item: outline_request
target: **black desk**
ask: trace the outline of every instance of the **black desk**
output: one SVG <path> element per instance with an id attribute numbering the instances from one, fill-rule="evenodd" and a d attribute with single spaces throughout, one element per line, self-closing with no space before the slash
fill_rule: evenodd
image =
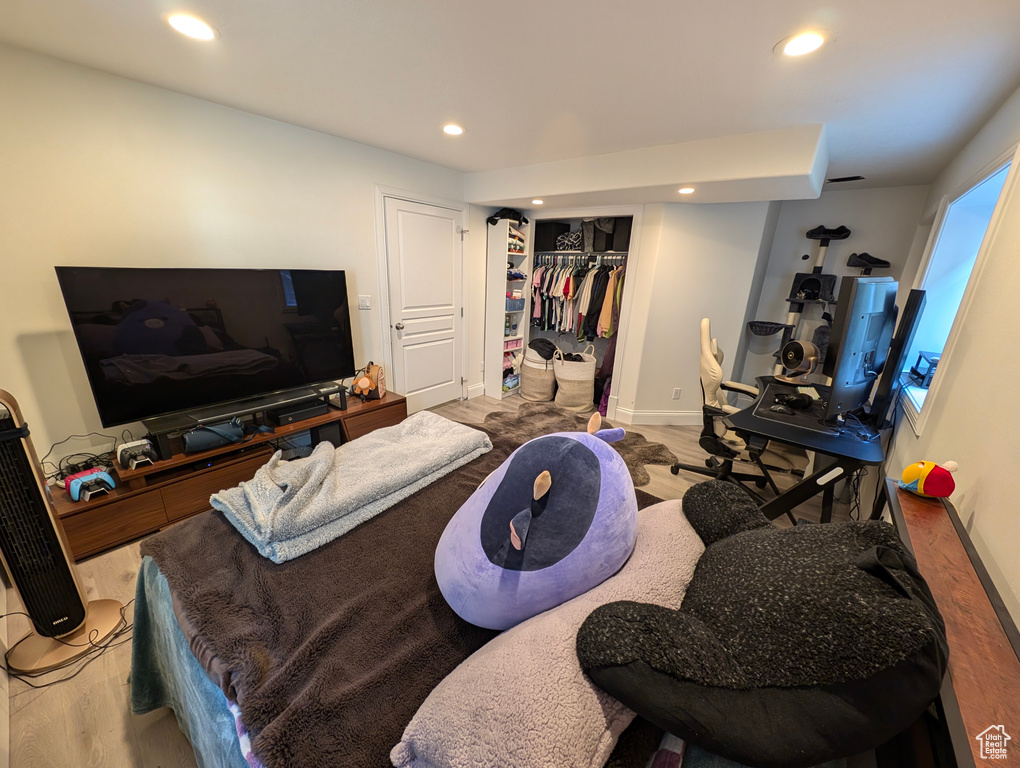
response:
<path id="1" fill-rule="evenodd" d="M 864 466 L 881 464 L 884 460 L 883 435 L 867 440 L 849 432 L 841 433 L 818 424 L 816 428 L 807 428 L 808 421 L 805 416 L 797 412 L 788 417 L 772 413 L 765 419 L 755 412 L 760 403 L 766 409 L 774 403 L 764 403 L 768 384 L 774 384 L 782 391 L 796 392 L 796 385 L 785 385 L 775 381 L 772 376 L 757 378 L 759 390 L 762 394 L 751 406 L 726 418 L 727 422 L 746 443 L 752 456 L 762 452 L 770 440 L 802 448 L 833 459 L 829 462 L 816 460 L 815 472 L 762 506 L 761 510 L 769 520 L 774 520 L 819 493 L 823 493 L 822 523 L 831 521 L 833 485 Z M 828 387 L 813 385 L 824 401 L 828 396 Z"/>

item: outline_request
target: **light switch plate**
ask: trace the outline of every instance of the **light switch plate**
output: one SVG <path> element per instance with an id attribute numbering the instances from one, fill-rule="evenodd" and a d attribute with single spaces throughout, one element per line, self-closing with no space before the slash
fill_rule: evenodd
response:
<path id="1" fill-rule="evenodd" d="M 371 295 L 358 295 L 358 306 L 359 310 L 371 310 Z"/>

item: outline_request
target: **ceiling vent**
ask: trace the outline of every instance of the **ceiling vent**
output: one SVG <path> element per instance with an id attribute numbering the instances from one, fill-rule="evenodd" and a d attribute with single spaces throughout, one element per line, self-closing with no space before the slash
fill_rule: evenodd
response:
<path id="1" fill-rule="evenodd" d="M 841 183 L 857 181 L 863 180 L 866 178 L 858 174 L 853 176 L 837 177 L 828 179 L 826 183 Z"/>

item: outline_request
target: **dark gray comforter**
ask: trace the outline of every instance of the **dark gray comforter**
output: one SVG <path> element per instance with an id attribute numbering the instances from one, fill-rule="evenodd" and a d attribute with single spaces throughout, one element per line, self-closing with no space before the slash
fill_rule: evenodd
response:
<path id="1" fill-rule="evenodd" d="M 537 429 L 550 432 L 548 424 L 506 414 L 484 426 L 495 446 L 492 451 L 318 550 L 278 565 L 264 559 L 219 513 L 205 512 L 144 541 L 141 553 L 152 556 L 170 585 L 178 620 L 199 662 L 228 697 L 238 703 L 256 755 L 267 768 L 333 766 L 368 768 L 389 765 L 388 754 L 414 713 L 435 685 L 496 633 L 467 624 L 446 605 L 433 574 L 434 551 L 447 521 L 483 479 Z M 561 429 L 577 429 L 583 419 L 564 413 Z M 639 507 L 658 501 L 638 490 Z M 633 748 L 625 738 L 617 751 Z"/>

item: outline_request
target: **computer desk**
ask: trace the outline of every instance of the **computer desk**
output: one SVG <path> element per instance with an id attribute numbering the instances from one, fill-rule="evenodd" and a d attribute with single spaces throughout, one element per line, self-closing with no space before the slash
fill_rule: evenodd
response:
<path id="1" fill-rule="evenodd" d="M 854 434 L 826 430 L 815 414 L 798 410 L 789 416 L 769 412 L 767 419 L 755 412 L 759 405 L 766 409 L 775 403 L 765 402 L 767 385 L 772 384 L 781 391 L 797 392 L 797 385 L 789 385 L 778 382 L 771 375 L 757 378 L 760 395 L 751 406 L 724 419 L 747 444 L 749 453 L 754 457 L 762 452 L 770 440 L 816 452 L 815 472 L 763 505 L 760 510 L 770 521 L 790 512 L 797 506 L 819 493 L 823 493 L 821 522 L 831 522 L 834 484 L 865 466 L 881 464 L 884 460 L 884 434 L 867 441 Z M 804 382 L 816 389 L 823 400 L 828 399 L 829 387 Z M 831 458 L 819 468 L 819 455 Z"/>

